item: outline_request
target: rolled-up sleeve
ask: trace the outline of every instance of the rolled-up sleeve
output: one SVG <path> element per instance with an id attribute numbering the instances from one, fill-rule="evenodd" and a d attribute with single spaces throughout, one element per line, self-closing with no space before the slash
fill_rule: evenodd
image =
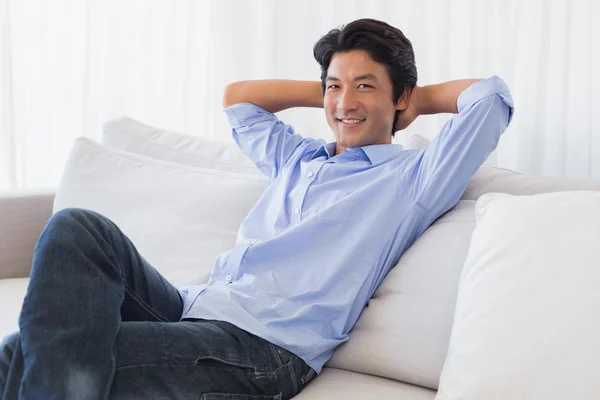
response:
<path id="1" fill-rule="evenodd" d="M 457 101 L 458 113 L 445 124 L 439 134 L 422 150 L 417 154 L 412 165 L 403 174 L 404 185 L 413 201 L 434 215 L 440 215 L 455 205 L 463 194 L 470 179 L 497 146 L 500 137 L 510 123 L 514 110 L 513 100 L 505 82 L 497 76 L 492 76 L 470 86 L 459 95 Z"/>
<path id="2" fill-rule="evenodd" d="M 245 155 L 249 157 L 264 174 L 271 179 L 275 179 L 279 174 L 281 169 L 303 142 L 315 139 L 306 139 L 295 133 L 293 127 L 285 124 L 272 113 L 252 103 L 240 103 L 224 109 L 232 129 L 232 135 L 234 140 Z"/>

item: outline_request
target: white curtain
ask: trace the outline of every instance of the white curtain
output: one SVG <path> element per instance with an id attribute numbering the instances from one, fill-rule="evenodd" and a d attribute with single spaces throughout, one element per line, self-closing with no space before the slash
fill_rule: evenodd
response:
<path id="1" fill-rule="evenodd" d="M 74 137 L 83 136 L 99 139 L 103 122 L 124 114 L 154 126 L 228 142 L 231 133 L 221 107 L 222 90 L 229 81 L 270 78 L 319 80 L 320 70 L 312 55 L 312 45 L 330 29 L 361 17 L 378 18 L 400 28 L 414 44 L 420 85 L 467 77 L 484 77 L 495 74 L 505 79 L 511 88 L 516 106 L 515 118 L 488 163 L 532 174 L 589 178 L 600 178 L 600 26 L 600 2 L 593 0 L 497 0 L 491 1 L 469 0 L 327 0 L 278 1 L 274 0 L 0 0 L 0 189 L 57 185 Z M 282 112 L 279 116 L 303 135 L 334 140 L 321 109 L 296 109 Z M 401 143 L 414 132 L 432 139 L 449 116 L 420 117 L 409 129 L 398 134 L 395 141 Z"/>

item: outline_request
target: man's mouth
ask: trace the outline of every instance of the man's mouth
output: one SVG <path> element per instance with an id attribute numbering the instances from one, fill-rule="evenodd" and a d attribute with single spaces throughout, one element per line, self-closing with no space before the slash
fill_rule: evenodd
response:
<path id="1" fill-rule="evenodd" d="M 366 120 L 366 119 L 345 118 L 343 118 L 341 119 L 339 118 L 336 119 L 344 125 L 349 127 L 358 125 Z"/>

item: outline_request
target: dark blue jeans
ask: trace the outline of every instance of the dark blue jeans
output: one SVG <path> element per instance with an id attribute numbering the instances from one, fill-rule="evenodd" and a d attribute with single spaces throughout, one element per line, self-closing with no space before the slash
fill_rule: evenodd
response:
<path id="1" fill-rule="evenodd" d="M 80 209 L 65 209 L 53 215 L 46 225 L 35 247 L 31 278 L 19 320 L 20 332 L 7 337 L 0 347 L 0 399 L 47 400 L 128 399 L 289 399 L 301 391 L 316 375 L 306 363 L 292 353 L 226 322 L 206 320 L 181 320 L 182 300 L 177 289 L 144 260 L 130 241 L 112 221 L 92 211 Z"/>

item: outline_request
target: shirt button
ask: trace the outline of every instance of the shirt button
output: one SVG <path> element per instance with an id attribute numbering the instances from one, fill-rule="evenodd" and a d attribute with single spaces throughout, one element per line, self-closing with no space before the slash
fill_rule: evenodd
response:
<path id="1" fill-rule="evenodd" d="M 313 173 L 312 172 L 308 172 L 307 174 L 307 178 L 308 176 L 309 178 L 313 176 Z"/>
<path id="2" fill-rule="evenodd" d="M 247 245 L 251 243 L 250 242 L 249 240 L 245 240 L 244 243 L 245 244 Z"/>
<path id="3" fill-rule="evenodd" d="M 297 214 L 299 214 L 300 211 L 297 207 L 295 210 L 294 208 L 294 213 Z"/>
<path id="4" fill-rule="evenodd" d="M 227 275 L 225 278 L 226 280 L 230 282 L 232 279 L 231 275 Z"/>

